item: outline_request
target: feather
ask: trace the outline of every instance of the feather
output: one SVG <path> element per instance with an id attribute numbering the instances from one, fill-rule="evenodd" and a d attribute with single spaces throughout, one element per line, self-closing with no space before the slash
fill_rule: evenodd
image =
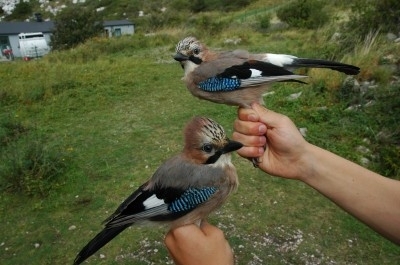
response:
<path id="1" fill-rule="evenodd" d="M 113 227 L 115 228 L 108 229 L 104 229 L 99 233 L 80 251 L 76 257 L 74 261 L 74 265 L 80 264 L 90 256 L 94 254 L 94 253 L 105 245 L 119 234 L 129 226 L 130 225 L 124 225 L 126 226 Z"/>
<path id="2" fill-rule="evenodd" d="M 284 75 L 282 76 L 265 76 L 253 78 L 245 79 L 246 80 L 241 80 L 241 88 L 251 87 L 254 86 L 258 86 L 262 84 L 266 84 L 275 82 L 290 81 L 299 81 L 295 79 L 305 78 L 308 76 L 298 75 Z"/>
<path id="3" fill-rule="evenodd" d="M 176 212 L 187 211 L 192 209 L 203 203 L 209 199 L 217 190 L 217 188 L 215 187 L 206 187 L 202 188 L 190 188 L 183 193 L 181 197 L 174 201 L 168 206 L 168 210 L 172 212 Z"/>
<path id="4" fill-rule="evenodd" d="M 124 230 L 131 225 L 145 222 L 164 223 L 174 227 L 192 223 L 205 218 L 213 211 L 222 205 L 226 198 L 237 186 L 237 173 L 231 162 L 229 153 L 241 148 L 242 144 L 228 139 L 222 126 L 207 117 L 195 117 L 189 122 L 184 131 L 185 143 L 182 153 L 172 157 L 166 161 L 158 168 L 150 179 L 136 190 L 125 200 L 121 204 L 113 214 L 105 220 L 105 228 L 93 238 L 78 254 L 74 264 L 80 264 Z M 203 149 L 204 146 L 211 144 L 216 148 L 215 152 Z"/>
<path id="5" fill-rule="evenodd" d="M 344 73 L 348 75 L 356 75 L 360 72 L 360 68 L 352 65 L 344 64 L 343 63 L 324 60 L 318 59 L 312 59 L 298 58 L 293 61 L 292 65 L 288 65 L 288 68 L 292 66 L 297 68 L 300 67 L 309 67 L 322 68 L 326 68 L 338 71 Z"/>
<path id="6" fill-rule="evenodd" d="M 198 84 L 198 87 L 205 91 L 210 92 L 231 91 L 235 90 L 241 86 L 241 83 L 240 79 L 236 78 L 213 77 L 212 77 L 203 81 Z"/>

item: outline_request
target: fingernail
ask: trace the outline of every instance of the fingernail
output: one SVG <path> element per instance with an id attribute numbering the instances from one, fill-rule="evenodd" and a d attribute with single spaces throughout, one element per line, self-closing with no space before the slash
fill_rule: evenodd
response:
<path id="1" fill-rule="evenodd" d="M 258 152 L 260 156 L 264 154 L 265 150 L 263 147 L 260 147 L 258 151 Z"/>
<path id="2" fill-rule="evenodd" d="M 263 124 L 259 126 L 259 133 L 263 134 L 266 133 L 267 129 L 267 127 Z"/>
<path id="3" fill-rule="evenodd" d="M 257 117 L 253 114 L 249 114 L 248 116 L 248 120 L 254 122 L 256 122 L 257 121 Z"/>

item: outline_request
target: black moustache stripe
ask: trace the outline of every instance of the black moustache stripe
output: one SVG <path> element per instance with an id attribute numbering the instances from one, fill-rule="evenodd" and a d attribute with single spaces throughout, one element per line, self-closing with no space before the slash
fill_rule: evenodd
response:
<path id="1" fill-rule="evenodd" d="M 222 154 L 222 152 L 221 151 L 217 151 L 213 156 L 209 157 L 205 163 L 203 164 L 212 164 L 216 162 L 220 157 Z"/>
<path id="2" fill-rule="evenodd" d="M 199 58 L 192 55 L 192 56 L 189 57 L 189 60 L 198 65 L 202 63 L 202 60 Z"/>

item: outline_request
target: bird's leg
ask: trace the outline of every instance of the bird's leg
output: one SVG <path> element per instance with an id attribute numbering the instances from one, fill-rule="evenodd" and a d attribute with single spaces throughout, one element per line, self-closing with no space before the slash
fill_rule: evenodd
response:
<path id="1" fill-rule="evenodd" d="M 260 167 L 258 166 L 260 162 L 259 159 L 260 158 L 252 158 L 250 159 L 252 163 L 255 168 L 256 168 Z"/>
<path id="2" fill-rule="evenodd" d="M 249 161 L 250 159 L 252 163 L 255 168 L 258 168 L 260 163 L 262 162 L 259 157 L 257 158 L 249 158 Z M 267 147 L 266 143 L 263 147 L 264 151 L 265 151 Z"/>

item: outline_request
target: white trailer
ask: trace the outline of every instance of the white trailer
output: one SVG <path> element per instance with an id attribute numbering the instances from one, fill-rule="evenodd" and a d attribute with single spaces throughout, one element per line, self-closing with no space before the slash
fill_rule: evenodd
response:
<path id="1" fill-rule="evenodd" d="M 50 52 L 50 48 L 46 41 L 46 40 L 43 33 L 41 32 L 38 32 L 34 33 L 21 33 L 18 35 L 19 39 L 19 47 L 22 58 L 23 57 L 28 59 L 41 57 L 45 55 Z"/>

